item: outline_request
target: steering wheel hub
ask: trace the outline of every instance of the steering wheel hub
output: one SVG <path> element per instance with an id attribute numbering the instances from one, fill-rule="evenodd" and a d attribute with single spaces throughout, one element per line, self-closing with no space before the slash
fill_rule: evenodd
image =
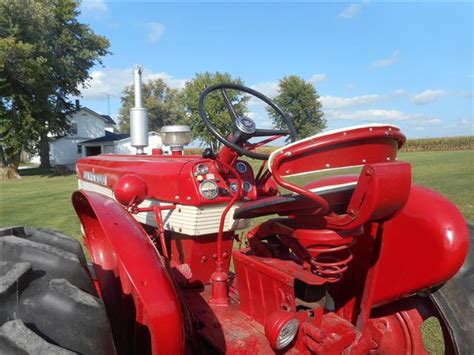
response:
<path id="1" fill-rule="evenodd" d="M 245 117 L 238 117 L 235 121 L 235 125 L 237 129 L 246 134 L 254 134 L 256 130 L 256 125 L 254 121 L 250 118 L 243 116 Z"/>

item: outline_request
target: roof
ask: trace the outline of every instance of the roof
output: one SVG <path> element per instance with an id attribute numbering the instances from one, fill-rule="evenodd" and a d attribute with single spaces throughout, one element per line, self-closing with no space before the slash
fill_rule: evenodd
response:
<path id="1" fill-rule="evenodd" d="M 104 121 L 108 124 L 114 125 L 116 124 L 114 120 L 108 115 L 100 115 L 106 120 Z"/>
<path id="2" fill-rule="evenodd" d="M 130 134 L 118 134 L 106 131 L 104 136 L 89 140 L 81 142 L 80 144 L 92 143 L 96 143 L 114 141 L 118 141 L 130 137 Z"/>
<path id="3" fill-rule="evenodd" d="M 104 142 L 112 142 L 124 140 L 130 138 L 130 134 L 129 133 L 121 134 L 114 133 L 106 131 L 104 136 L 93 139 L 80 142 L 79 144 L 99 143 Z M 159 134 L 153 131 L 151 131 L 147 133 L 150 136 L 159 135 Z"/>
<path id="4" fill-rule="evenodd" d="M 76 112 L 83 110 L 101 119 L 107 124 L 115 125 L 116 124 L 114 120 L 108 115 L 103 115 L 99 114 L 91 109 L 90 109 L 87 107 L 82 106 L 79 110 L 76 110 Z"/>

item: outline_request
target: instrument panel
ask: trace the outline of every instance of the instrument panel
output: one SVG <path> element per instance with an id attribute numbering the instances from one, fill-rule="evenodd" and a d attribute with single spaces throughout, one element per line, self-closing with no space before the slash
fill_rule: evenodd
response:
<path id="1" fill-rule="evenodd" d="M 213 160 L 199 162 L 195 164 L 192 170 L 193 179 L 197 188 L 200 201 L 205 204 L 212 203 L 218 203 L 230 200 L 234 194 L 238 191 L 238 180 L 234 177 L 232 173 L 225 174 L 229 176 L 223 176 L 217 165 L 219 163 Z M 257 195 L 253 170 L 249 163 L 241 160 L 237 160 L 234 165 L 235 170 L 240 176 L 242 180 L 242 197 L 240 200 L 246 201 L 255 200 Z"/>

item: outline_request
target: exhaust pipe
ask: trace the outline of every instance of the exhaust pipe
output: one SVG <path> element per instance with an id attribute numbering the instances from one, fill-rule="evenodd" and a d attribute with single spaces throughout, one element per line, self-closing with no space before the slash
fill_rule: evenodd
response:
<path id="1" fill-rule="evenodd" d="M 147 109 L 142 107 L 142 93 L 141 89 L 142 73 L 142 66 L 137 65 L 134 71 L 134 99 L 135 107 L 130 109 L 130 123 L 131 145 L 136 148 L 136 155 L 144 154 L 144 148 L 148 146 L 148 118 Z"/>

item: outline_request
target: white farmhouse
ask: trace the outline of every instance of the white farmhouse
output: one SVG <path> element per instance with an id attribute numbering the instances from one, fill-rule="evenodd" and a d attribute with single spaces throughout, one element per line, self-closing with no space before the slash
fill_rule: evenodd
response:
<path id="1" fill-rule="evenodd" d="M 89 156 L 103 154 L 135 154 L 135 149 L 132 149 L 129 134 L 120 134 L 114 133 L 115 123 L 111 117 L 107 115 L 101 115 L 86 107 L 80 107 L 78 101 L 76 101 L 77 110 L 69 116 L 71 126 L 71 130 L 69 134 L 64 136 L 53 138 L 50 144 L 50 162 L 52 166 L 56 166 L 61 165 L 70 166 L 74 165 L 79 158 Z M 160 135 L 155 132 L 149 132 L 149 145 L 145 150 L 145 154 L 151 154 L 152 148 L 160 148 L 162 144 Z M 32 162 L 39 161 L 39 157 L 33 157 Z"/>

